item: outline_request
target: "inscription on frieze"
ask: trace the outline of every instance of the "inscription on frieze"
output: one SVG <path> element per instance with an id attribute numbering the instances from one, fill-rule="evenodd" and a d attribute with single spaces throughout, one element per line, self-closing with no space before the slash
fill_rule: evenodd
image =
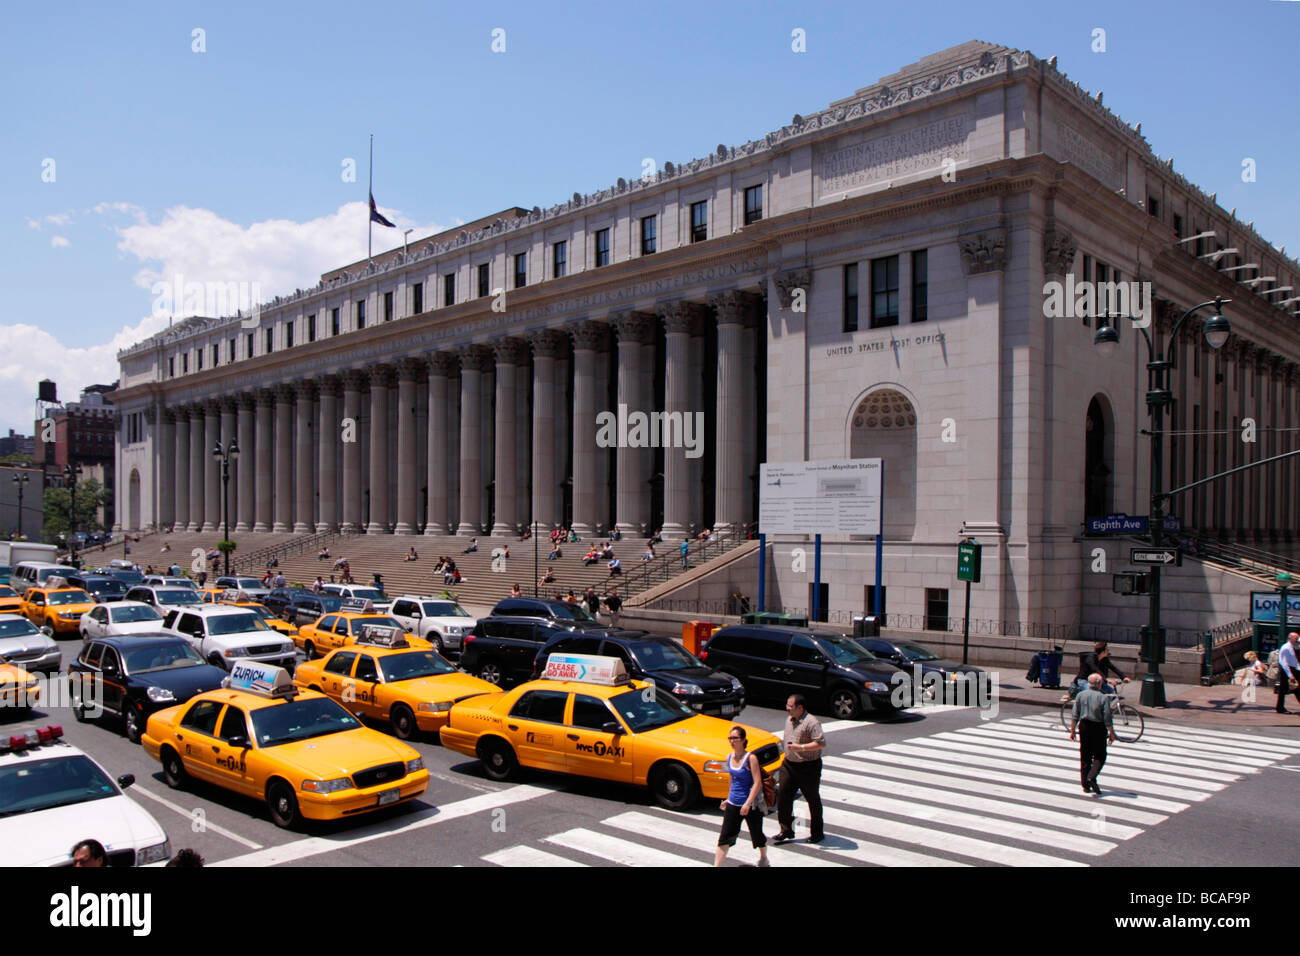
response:
<path id="1" fill-rule="evenodd" d="M 1077 130 L 1062 123 L 1059 127 L 1059 139 L 1064 159 L 1100 181 L 1112 187 L 1117 185 L 1116 159 L 1109 152 L 1084 136 Z"/>
<path id="2" fill-rule="evenodd" d="M 974 125 L 969 116 L 959 115 L 824 153 L 820 162 L 821 190 L 823 194 L 843 191 L 861 185 L 941 167 L 946 158 L 961 163 L 968 155 L 967 138 Z"/>

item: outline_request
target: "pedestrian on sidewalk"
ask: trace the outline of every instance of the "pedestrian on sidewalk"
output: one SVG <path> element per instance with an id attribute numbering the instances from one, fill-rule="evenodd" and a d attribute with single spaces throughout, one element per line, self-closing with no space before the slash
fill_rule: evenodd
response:
<path id="1" fill-rule="evenodd" d="M 1291 632 L 1286 643 L 1281 647 L 1278 658 L 1279 672 L 1276 687 L 1276 712 L 1281 713 L 1288 713 L 1285 706 L 1286 695 L 1293 691 L 1299 704 L 1300 702 L 1300 633 Z M 1293 678 L 1297 683 L 1291 684 Z"/>
<path id="2" fill-rule="evenodd" d="M 1107 672 L 1114 674 L 1120 682 L 1127 683 L 1130 679 L 1123 675 L 1115 664 L 1110 659 L 1107 642 L 1099 641 L 1095 643 L 1093 651 L 1080 654 L 1080 665 L 1076 680 L 1076 686 L 1079 691 L 1086 689 L 1089 681 L 1089 675 L 1096 673 L 1101 674 L 1103 679 L 1103 693 L 1113 693 L 1113 688 L 1104 683 Z"/>
<path id="3" fill-rule="evenodd" d="M 773 842 L 780 844 L 794 840 L 793 807 L 796 789 L 802 793 L 808 803 L 810 818 L 810 843 L 820 843 L 824 838 L 823 810 L 819 792 L 822 764 L 821 753 L 825 748 L 825 738 L 819 720 L 807 711 L 806 700 L 802 694 L 794 694 L 787 699 L 786 710 L 788 715 L 784 731 L 785 759 L 779 774 L 777 807 L 780 832 Z"/>
<path id="4" fill-rule="evenodd" d="M 759 852 L 758 867 L 770 866 L 766 852 L 766 839 L 763 833 L 762 786 L 761 768 L 756 756 L 747 751 L 747 733 L 741 725 L 731 725 L 728 738 L 733 751 L 728 757 L 727 766 L 731 782 L 728 797 L 721 803 L 724 819 L 715 854 L 715 867 L 721 867 L 729 850 L 735 844 L 743 820 L 748 827 L 752 844 Z"/>
<path id="5" fill-rule="evenodd" d="M 1080 746 L 1080 768 L 1082 790 L 1098 796 L 1102 794 L 1097 778 L 1106 760 L 1108 742 L 1112 743 L 1116 740 L 1112 723 L 1111 698 L 1102 692 L 1103 676 L 1099 673 L 1092 673 L 1087 677 L 1088 689 L 1079 693 L 1074 700 L 1070 733 L 1071 742 L 1075 740 L 1077 729 Z"/>
<path id="6" fill-rule="evenodd" d="M 617 626 L 620 620 L 622 601 L 617 592 L 616 586 L 605 599 L 604 603 L 610 614 L 611 624 Z"/>
<path id="7" fill-rule="evenodd" d="M 679 550 L 681 558 L 681 566 L 683 570 L 688 568 L 689 539 L 683 539 L 680 545 Z"/>

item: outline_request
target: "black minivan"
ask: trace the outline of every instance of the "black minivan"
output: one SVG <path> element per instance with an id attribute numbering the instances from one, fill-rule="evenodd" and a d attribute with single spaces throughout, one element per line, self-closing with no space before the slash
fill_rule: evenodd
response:
<path id="1" fill-rule="evenodd" d="M 824 705 L 836 718 L 853 719 L 867 710 L 885 715 L 895 713 L 911 703 L 895 691 L 900 685 L 891 678 L 902 671 L 897 667 L 876 657 L 852 639 L 833 632 L 777 626 L 733 625 L 716 630 L 699 656 L 707 665 L 733 674 L 743 683 L 747 699 L 784 699 L 795 692 L 805 695 L 811 705 Z"/>

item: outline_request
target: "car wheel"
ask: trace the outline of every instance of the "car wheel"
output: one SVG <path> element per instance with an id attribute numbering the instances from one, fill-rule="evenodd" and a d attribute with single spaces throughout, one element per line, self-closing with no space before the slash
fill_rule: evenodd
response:
<path id="1" fill-rule="evenodd" d="M 400 703 L 394 705 L 390 711 L 390 721 L 394 733 L 399 739 L 406 740 L 410 739 L 417 732 L 417 725 L 414 714 L 409 706 Z"/>
<path id="2" fill-rule="evenodd" d="M 498 686 L 503 686 L 503 676 L 501 667 L 495 660 L 487 660 L 480 665 L 478 676 L 482 679 Z"/>
<path id="3" fill-rule="evenodd" d="M 183 789 L 187 782 L 187 775 L 180 757 L 175 750 L 169 747 L 162 750 L 162 763 L 165 781 L 170 788 L 178 790 Z"/>
<path id="4" fill-rule="evenodd" d="M 848 688 L 840 688 L 832 692 L 830 699 L 830 706 L 833 713 L 838 719 L 855 719 L 861 715 L 861 703 L 856 692 Z"/>
<path id="5" fill-rule="evenodd" d="M 139 706 L 128 704 L 125 711 L 124 720 L 125 735 L 131 743 L 139 744 L 145 727 L 145 716 Z"/>
<path id="6" fill-rule="evenodd" d="M 274 780 L 267 789 L 267 799 L 272 820 L 277 826 L 286 829 L 294 826 L 299 820 L 298 804 L 293 790 L 288 784 L 281 780 Z"/>
<path id="7" fill-rule="evenodd" d="M 223 658 L 218 654 L 214 652 L 208 657 L 208 663 L 213 666 L 226 670 L 228 669 Z"/>
<path id="8" fill-rule="evenodd" d="M 80 685 L 80 680 L 75 679 L 70 681 L 70 692 L 72 707 L 74 718 L 78 723 L 83 723 L 89 720 L 88 709 L 85 705 L 81 692 Z"/>
<path id="9" fill-rule="evenodd" d="M 307 660 L 313 660 L 316 656 L 316 650 L 313 642 L 307 641 L 304 646 L 304 652 Z"/>
<path id="10" fill-rule="evenodd" d="M 650 788 L 659 805 L 670 810 L 679 811 L 687 809 L 695 803 L 699 794 L 699 785 L 694 773 L 684 765 L 677 763 L 667 763 L 656 768 L 651 777 Z"/>
<path id="11" fill-rule="evenodd" d="M 508 781 L 517 775 L 519 765 L 515 753 L 509 744 L 498 738 L 487 738 L 478 745 L 478 755 L 488 776 L 497 781 Z"/>
<path id="12" fill-rule="evenodd" d="M 442 638 L 436 631 L 428 637 L 432 640 L 436 653 L 445 657 L 446 653 L 446 648 Z"/>

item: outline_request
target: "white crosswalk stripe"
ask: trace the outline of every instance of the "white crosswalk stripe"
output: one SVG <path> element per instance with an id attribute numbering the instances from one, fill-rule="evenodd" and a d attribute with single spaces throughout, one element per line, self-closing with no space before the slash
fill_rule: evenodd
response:
<path id="1" fill-rule="evenodd" d="M 826 723 L 848 751 L 824 757 L 821 792 L 828 839 L 816 846 L 801 842 L 775 846 L 776 819 L 765 818 L 773 867 L 865 865 L 898 866 L 1085 866 L 1198 802 L 1210 799 L 1235 782 L 1300 753 L 1300 741 L 1149 722 L 1139 742 L 1111 745 L 1102 777 L 1103 797 L 1082 794 L 1078 783 L 1078 743 L 1070 741 L 1056 714 L 1010 717 L 873 746 L 853 747 L 856 728 L 864 728 L 860 740 L 869 739 L 870 726 L 842 720 Z M 711 862 L 721 819 L 716 812 L 679 815 L 656 807 L 618 813 L 590 826 L 570 829 L 541 838 L 545 848 L 520 845 L 487 854 L 482 861 L 503 866 L 700 866 Z M 743 828 L 728 863 L 752 859 L 747 830 Z M 799 827 L 806 827 L 806 808 L 801 802 Z"/>

